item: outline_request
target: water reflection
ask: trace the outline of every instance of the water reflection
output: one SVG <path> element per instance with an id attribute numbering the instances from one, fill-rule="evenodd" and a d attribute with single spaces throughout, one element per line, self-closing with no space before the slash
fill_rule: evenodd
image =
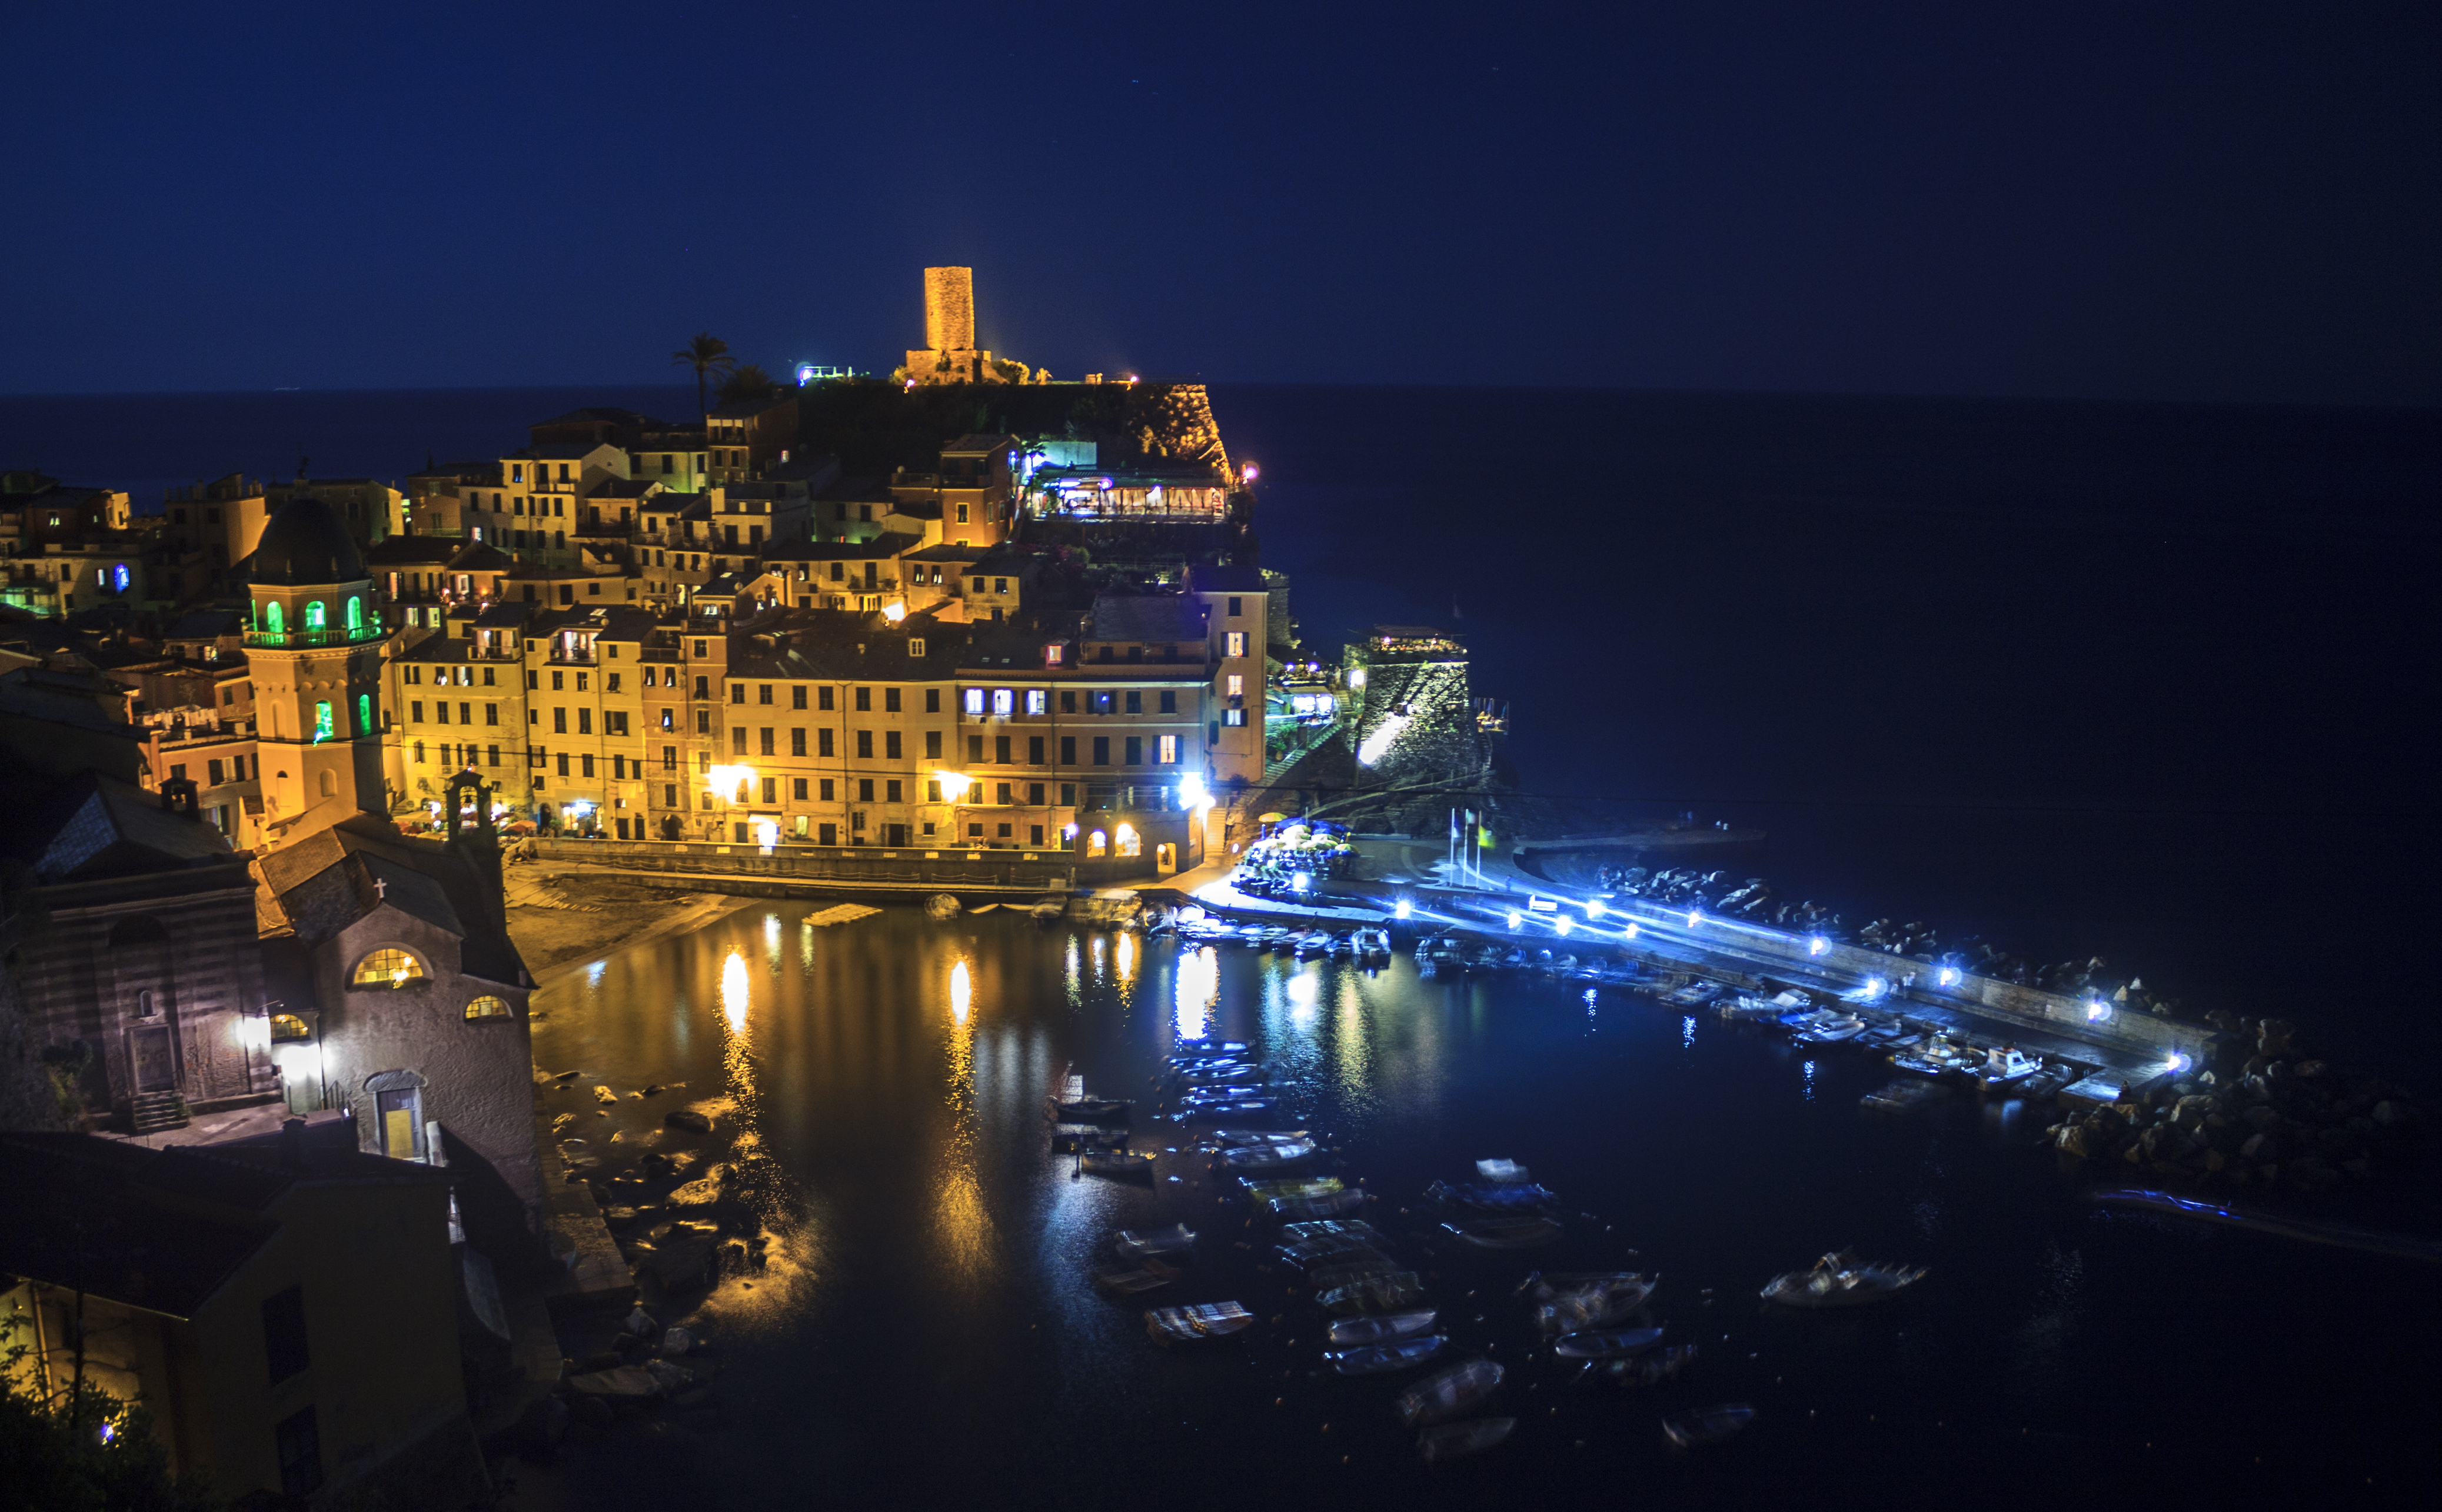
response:
<path id="1" fill-rule="evenodd" d="M 1178 955 L 1174 965 L 1175 1030 L 1178 1039 L 1188 1041 L 1200 1040 L 1208 1033 L 1209 1010 L 1218 1005 L 1221 985 L 1217 949 L 1209 945 Z"/>
<path id="2" fill-rule="evenodd" d="M 954 961 L 948 978 L 949 1029 L 945 1043 L 945 1102 L 950 1113 L 950 1125 L 943 1144 L 933 1228 L 943 1261 L 961 1281 L 973 1283 L 992 1266 L 993 1231 L 976 1172 L 977 1118 L 976 1113 L 975 1028 L 973 1019 L 973 978 L 967 960 Z"/>
<path id="3" fill-rule="evenodd" d="M 958 1026 L 966 1025 L 969 1016 L 971 998 L 971 979 L 967 963 L 962 959 L 955 964 L 951 975 L 950 995 L 953 1019 Z"/>
<path id="4" fill-rule="evenodd" d="M 1080 947 L 1078 938 L 1072 933 L 1067 938 L 1064 956 L 1066 996 L 1068 1007 L 1073 1010 L 1083 1009 L 1084 999 Z"/>
<path id="5" fill-rule="evenodd" d="M 747 967 L 742 955 L 733 950 L 728 955 L 723 966 L 720 993 L 724 1013 L 733 1035 L 742 1035 L 747 1022 L 750 1002 Z"/>

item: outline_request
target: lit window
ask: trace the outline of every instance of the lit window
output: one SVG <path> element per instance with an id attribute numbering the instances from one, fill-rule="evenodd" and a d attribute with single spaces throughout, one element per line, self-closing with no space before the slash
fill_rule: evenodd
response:
<path id="1" fill-rule="evenodd" d="M 1141 855 L 1141 842 L 1138 831 L 1131 826 L 1123 823 L 1117 827 L 1115 854 L 1120 857 L 1137 857 Z"/>
<path id="2" fill-rule="evenodd" d="M 425 973 L 419 961 L 410 953 L 396 949 L 382 949 L 372 953 L 359 963 L 353 975 L 353 985 L 395 987 L 425 978 Z"/>
<path id="3" fill-rule="evenodd" d="M 992 709 L 994 716 L 1004 718 L 1011 716 L 1014 706 L 1013 690 L 1006 688 L 994 689 L 992 696 Z"/>
<path id="4" fill-rule="evenodd" d="M 1043 716 L 1047 711 L 1047 693 L 1040 689 L 1030 689 L 1026 691 L 1025 711 L 1030 716 Z"/>
<path id="5" fill-rule="evenodd" d="M 335 738 L 335 721 L 332 702 L 324 701 L 317 702 L 316 706 L 314 740 L 318 743 Z"/>
<path id="6" fill-rule="evenodd" d="M 357 733 L 371 733 L 373 726 L 372 701 L 370 695 L 360 694 L 357 698 L 356 704 Z"/>
<path id="7" fill-rule="evenodd" d="M 911 637 L 907 644 L 907 653 L 912 658 L 921 659 L 927 655 L 925 639 L 919 637 Z"/>
<path id="8" fill-rule="evenodd" d="M 347 599 L 345 611 L 346 628 L 352 633 L 359 632 L 364 628 L 362 601 L 357 597 L 352 596 Z"/>
<path id="9" fill-rule="evenodd" d="M 1105 832 L 1098 829 L 1087 835 L 1087 853 L 1089 857 L 1103 857 L 1105 853 L 1107 845 Z"/>
<path id="10" fill-rule="evenodd" d="M 1236 674 L 1230 674 L 1226 681 L 1227 695 L 1232 697 L 1243 697 L 1243 676 Z"/>
<path id="11" fill-rule="evenodd" d="M 309 631 L 318 631 L 326 628 L 326 606 L 320 601 L 310 601 L 305 605 L 304 628 Z"/>
<path id="12" fill-rule="evenodd" d="M 1172 764 L 1177 761 L 1177 737 L 1165 735 L 1158 738 L 1158 747 L 1157 761 L 1162 764 Z"/>
<path id="13" fill-rule="evenodd" d="M 284 617 L 282 608 L 276 600 L 264 604 L 262 621 L 265 634 L 278 635 L 284 633 Z"/>
<path id="14" fill-rule="evenodd" d="M 985 708 L 985 691 L 979 688 L 969 688 L 964 690 L 962 704 L 965 714 L 972 716 L 982 716 Z"/>
<path id="15" fill-rule="evenodd" d="M 270 1035 L 275 1044 L 310 1040 L 312 1030 L 302 1018 L 295 1014 L 280 1013 L 270 1015 Z"/>
<path id="16" fill-rule="evenodd" d="M 1045 647 L 1045 662 L 1047 665 L 1056 666 L 1062 665 L 1064 648 L 1061 645 L 1053 644 Z"/>
<path id="17" fill-rule="evenodd" d="M 1242 709 L 1230 709 L 1224 712 L 1224 724 L 1234 727 L 1243 726 L 1246 722 L 1246 711 Z"/>
<path id="18" fill-rule="evenodd" d="M 465 1019 L 469 1022 L 513 1018 L 512 1010 L 505 1000 L 496 995 L 485 994 L 473 999 L 465 1005 Z"/>
<path id="19" fill-rule="evenodd" d="M 1244 631 L 1230 631 L 1226 633 L 1226 656 L 1232 658 L 1244 657 L 1247 653 L 1246 647 L 1247 636 Z"/>

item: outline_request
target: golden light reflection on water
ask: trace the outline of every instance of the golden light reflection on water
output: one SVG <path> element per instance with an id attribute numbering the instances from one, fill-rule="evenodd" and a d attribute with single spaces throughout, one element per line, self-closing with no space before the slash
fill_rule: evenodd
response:
<path id="1" fill-rule="evenodd" d="M 951 1121 L 943 1150 L 941 1174 L 935 1207 L 934 1229 L 945 1264 L 964 1281 L 977 1280 L 994 1262 L 994 1231 L 983 1202 L 976 1169 L 976 1129 L 975 1038 L 972 976 L 968 963 L 963 958 L 953 963 L 948 981 L 950 1022 L 945 1047 L 946 1100 Z"/>
<path id="2" fill-rule="evenodd" d="M 1372 1051 L 1368 1009 L 1361 996 L 1357 976 L 1352 973 L 1342 975 L 1339 989 L 1332 1053 L 1336 1078 L 1347 1098 L 1358 1098 L 1367 1092 Z"/>
<path id="3" fill-rule="evenodd" d="M 741 954 L 732 950 L 727 956 L 723 967 L 720 992 L 724 1014 L 733 1036 L 742 1035 L 747 1022 L 750 1002 L 747 966 Z"/>
<path id="4" fill-rule="evenodd" d="M 810 971 L 813 968 L 815 956 L 814 944 L 817 927 L 808 919 L 800 922 L 800 953 L 801 966 Z"/>
<path id="5" fill-rule="evenodd" d="M 1197 1040 L 1205 1037 L 1210 1022 L 1209 1010 L 1218 1005 L 1220 985 L 1217 949 L 1209 945 L 1192 952 L 1181 953 L 1176 958 L 1174 976 L 1175 1033 L 1180 1040 Z"/>
<path id="6" fill-rule="evenodd" d="M 1065 984 L 1067 1006 L 1073 1010 L 1084 1007 L 1083 982 L 1079 938 L 1073 934 L 1067 938 L 1065 953 Z"/>

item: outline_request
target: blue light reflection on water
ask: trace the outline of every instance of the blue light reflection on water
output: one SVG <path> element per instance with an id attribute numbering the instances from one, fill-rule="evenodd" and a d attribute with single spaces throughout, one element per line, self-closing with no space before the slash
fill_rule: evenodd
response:
<path id="1" fill-rule="evenodd" d="M 942 926 L 900 908 L 842 927 L 749 980 L 737 1030 L 721 993 L 733 959 L 765 942 L 758 914 L 613 957 L 599 981 L 548 989 L 553 1012 L 535 1028 L 539 1064 L 595 1070 L 616 1089 L 687 1079 L 693 1096 L 729 1087 L 757 1143 L 743 1191 L 779 1236 L 790 1269 L 712 1300 L 733 1426 L 688 1471 L 733 1491 L 800 1482 L 819 1465 L 902 1466 L 933 1495 L 991 1496 L 1033 1474 L 1107 1500 L 1161 1485 L 1188 1506 L 1229 1503 L 1220 1485 L 1180 1485 L 1176 1456 L 1225 1446 L 1238 1473 L 1329 1485 L 1342 1452 L 1365 1466 L 1364 1494 L 1457 1505 L 1456 1485 L 1424 1475 L 1374 1384 L 1315 1377 L 1316 1319 L 1256 1266 L 1266 1232 L 1199 1160 L 1164 1155 L 1153 1184 L 1084 1178 L 1044 1148 L 1042 1096 L 1071 1061 L 1098 1092 L 1139 1099 L 1139 1149 L 1185 1142 L 1153 1114 L 1151 1075 L 1187 1027 L 1253 1042 L 1298 1091 L 1282 1123 L 1329 1130 L 1400 1251 L 1438 1273 L 1435 1296 L 1509 1287 L 1527 1266 L 1662 1270 L 1656 1321 L 1706 1346 L 1702 1380 L 1646 1400 L 1578 1392 L 1526 1358 L 1522 1319 L 1503 1303 L 1460 1317 L 1463 1345 L 1493 1348 L 1522 1373 L 1507 1409 L 1560 1407 L 1523 1428 L 1502 1471 L 1520 1494 L 1594 1495 L 1617 1476 L 1678 1476 L 1649 1421 L 1663 1408 L 1745 1397 L 1764 1409 L 1779 1448 L 1715 1465 L 1755 1496 L 1796 1495 L 1827 1474 L 1878 1475 L 1918 1452 L 1935 1422 L 1976 1416 L 1980 1431 L 2076 1433 L 2153 1413 L 2207 1448 L 2278 1430 L 2257 1397 L 2194 1378 L 2162 1339 L 2208 1339 L 2254 1276 L 2212 1243 L 2091 1212 L 2026 1145 L 2031 1128 L 1959 1097 L 1927 1117 L 1864 1119 L 1856 1100 L 1891 1074 L 1861 1055 L 1798 1056 L 1784 1040 L 1676 1015 L 1633 993 L 1615 996 L 1595 1037 L 1570 984 L 1468 976 L 1422 979 L 1404 958 L 1377 971 L 1133 938 L 1124 959 L 1113 936 L 970 918 Z M 1097 1296 L 1086 1279 L 1107 1230 L 1184 1220 L 1206 1235 L 1192 1279 L 1152 1301 L 1244 1300 L 1271 1319 L 1243 1351 L 1173 1357 L 1146 1343 L 1138 1312 Z M 1422 1185 L 1490 1156 L 1522 1159 L 1581 1212 L 1564 1245 L 1528 1258 L 1420 1252 Z M 1835 1322 L 1757 1317 L 1747 1301 L 1765 1278 L 1844 1242 L 1874 1256 L 1933 1265 L 1936 1280 L 1901 1308 Z M 2321 1356 L 2256 1336 L 2261 1366 L 2324 1381 L 2369 1365 L 2339 1293 L 2300 1300 L 2328 1345 Z M 571 1473 L 611 1506 L 681 1490 L 662 1459 L 607 1446 Z M 2336 1443 L 2364 1440 L 2345 1382 L 2314 1427 Z M 668 1102 L 625 1101 L 606 1124 L 651 1135 Z M 2166 1296 L 2149 1272 L 2163 1250 L 2205 1274 Z M 1166 1010 L 1127 1012 L 1122 986 Z"/>

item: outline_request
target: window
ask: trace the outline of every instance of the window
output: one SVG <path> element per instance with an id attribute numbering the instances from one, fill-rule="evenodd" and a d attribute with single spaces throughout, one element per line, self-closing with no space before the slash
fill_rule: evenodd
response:
<path id="1" fill-rule="evenodd" d="M 1137 830 L 1131 826 L 1123 823 L 1117 826 L 1115 832 L 1116 843 L 1113 854 L 1119 857 L 1136 857 L 1141 855 L 1141 842 Z"/>
<path id="2" fill-rule="evenodd" d="M 262 620 L 265 632 L 276 636 L 284 632 L 284 620 L 282 607 L 277 601 L 264 604 Z"/>
<path id="3" fill-rule="evenodd" d="M 931 714 L 940 713 L 940 689 L 928 687 L 925 691 L 925 703 L 924 712 Z"/>
<path id="4" fill-rule="evenodd" d="M 356 701 L 356 732 L 361 733 L 371 733 L 374 729 L 372 700 L 370 694 L 358 694 Z"/>
<path id="5" fill-rule="evenodd" d="M 964 690 L 962 706 L 966 715 L 979 717 L 985 713 L 985 690 L 978 688 L 969 688 Z"/>
<path id="6" fill-rule="evenodd" d="M 352 595 L 345 602 L 345 624 L 347 630 L 353 633 L 360 632 L 364 627 L 363 608 L 360 598 Z"/>
<path id="7" fill-rule="evenodd" d="M 1177 713 L 1175 691 L 1166 690 L 1158 693 L 1158 711 L 1164 713 Z"/>
<path id="8" fill-rule="evenodd" d="M 570 756 L 568 753 L 556 753 L 556 775 L 563 777 L 571 775 Z"/>
<path id="9" fill-rule="evenodd" d="M 808 691 L 803 683 L 792 686 L 792 707 L 796 710 L 805 710 L 808 706 Z"/>
<path id="10" fill-rule="evenodd" d="M 1124 696 L 1124 711 L 1129 714 L 1141 714 L 1142 710 L 1142 695 L 1140 691 L 1128 691 Z"/>
<path id="11" fill-rule="evenodd" d="M 968 752 L 968 760 L 971 765 L 981 764 L 983 760 L 983 738 L 979 736 L 970 736 L 967 742 Z"/>
<path id="12" fill-rule="evenodd" d="M 741 705 L 745 703 L 747 689 L 743 683 L 731 684 L 731 703 Z"/>
<path id="13" fill-rule="evenodd" d="M 1094 737 L 1092 740 L 1092 764 L 1096 766 L 1108 766 L 1110 762 L 1110 738 L 1106 737 Z"/>
<path id="14" fill-rule="evenodd" d="M 564 674 L 561 670 L 554 669 L 551 675 L 553 691 L 561 691 L 565 689 Z"/>
<path id="15" fill-rule="evenodd" d="M 1075 785 L 1071 783 L 1062 783 L 1060 787 L 1060 802 L 1063 807 L 1073 807 L 1076 801 Z"/>
<path id="16" fill-rule="evenodd" d="M 1226 680 L 1226 691 L 1228 696 L 1234 698 L 1243 697 L 1243 677 L 1238 674 L 1229 674 Z"/>
<path id="17" fill-rule="evenodd" d="M 1105 855 L 1107 847 L 1107 841 L 1105 832 L 1098 829 L 1089 832 L 1087 839 L 1087 854 L 1089 858 L 1100 858 Z"/>
<path id="18" fill-rule="evenodd" d="M 793 797 L 794 801 L 801 802 L 807 801 L 809 794 L 809 780 L 801 777 L 793 779 Z"/>
<path id="19" fill-rule="evenodd" d="M 1074 766 L 1076 762 L 1076 738 L 1063 736 L 1060 739 L 1060 764 L 1064 766 Z"/>
<path id="20" fill-rule="evenodd" d="M 761 778 L 761 801 L 766 805 L 777 803 L 777 778 L 768 777 Z"/>
<path id="21" fill-rule="evenodd" d="M 1038 766 L 1045 764 L 1046 738 L 1039 736 L 1030 736 L 1028 741 L 1028 765 Z"/>
<path id="22" fill-rule="evenodd" d="M 552 711 L 553 722 L 553 733 L 559 735 L 568 734 L 567 712 L 565 708 L 555 707 Z"/>
<path id="23" fill-rule="evenodd" d="M 774 684 L 758 684 L 758 692 L 757 701 L 759 704 L 768 706 L 774 704 Z"/>
<path id="24" fill-rule="evenodd" d="M 330 701 L 317 701 L 316 705 L 314 740 L 319 743 L 335 738 L 335 725 L 333 706 Z"/>
<path id="25" fill-rule="evenodd" d="M 928 731 L 924 733 L 925 757 L 932 760 L 942 759 L 942 733 L 939 731 Z"/>
<path id="26" fill-rule="evenodd" d="M 1044 649 L 1044 659 L 1046 666 L 1058 666 L 1063 665 L 1064 653 L 1064 646 L 1055 643 L 1047 645 Z"/>
<path id="27" fill-rule="evenodd" d="M 1043 806 L 1045 799 L 1045 785 L 1041 783 L 1031 783 L 1027 786 L 1027 803 L 1033 808 Z"/>
<path id="28" fill-rule="evenodd" d="M 854 698 L 853 707 L 856 712 L 871 712 L 871 688 L 860 685 L 853 690 Z"/>
<path id="29" fill-rule="evenodd" d="M 873 755 L 872 746 L 872 732 L 868 730 L 857 730 L 855 734 L 856 757 L 860 759 L 871 759 Z"/>
<path id="30" fill-rule="evenodd" d="M 824 686 L 817 689 L 817 706 L 819 710 L 829 711 L 834 709 L 834 690 L 829 686 Z"/>
<path id="31" fill-rule="evenodd" d="M 1061 713 L 1074 715 L 1077 711 L 1076 693 L 1065 690 L 1060 695 Z"/>
<path id="32" fill-rule="evenodd" d="M 772 727 L 762 727 L 759 732 L 759 754 L 768 756 L 775 754 L 775 730 Z"/>
<path id="33" fill-rule="evenodd" d="M 590 779 L 595 775 L 594 766 L 595 758 L 592 754 L 581 754 L 578 758 L 579 764 L 579 775 Z"/>
<path id="34" fill-rule="evenodd" d="M 577 711 L 578 722 L 578 734 L 589 735 L 592 734 L 592 709 L 580 707 Z"/>
<path id="35" fill-rule="evenodd" d="M 926 801 L 936 803 L 943 801 L 942 783 L 938 779 L 926 779 Z"/>
<path id="36" fill-rule="evenodd" d="M 1114 695 L 1107 691 L 1097 691 L 1091 695 L 1091 713 L 1098 716 L 1106 716 L 1114 713 L 1115 701 Z"/>
<path id="37" fill-rule="evenodd" d="M 695 711 L 695 732 L 700 735 L 708 735 L 710 730 L 709 709 L 700 708 Z"/>
<path id="38" fill-rule="evenodd" d="M 424 979 L 426 974 L 419 960 L 410 953 L 397 949 L 380 949 L 370 954 L 359 962 L 352 976 L 352 984 L 358 987 L 399 987 L 410 982 Z"/>
<path id="39" fill-rule="evenodd" d="M 1224 712 L 1223 723 L 1233 728 L 1246 725 L 1246 710 L 1234 708 Z"/>
<path id="40" fill-rule="evenodd" d="M 499 707 L 498 703 L 487 703 L 485 706 L 486 712 L 485 725 L 496 726 L 500 725 Z"/>
<path id="41" fill-rule="evenodd" d="M 801 757 L 807 756 L 806 731 L 800 727 L 791 729 L 791 756 Z"/>
<path id="42" fill-rule="evenodd" d="M 1232 596 L 1227 600 L 1227 616 L 1231 617 L 1239 617 L 1242 613 L 1242 600 L 1238 597 Z"/>
<path id="43" fill-rule="evenodd" d="M 732 732 L 733 754 L 741 756 L 747 755 L 748 729 L 743 726 L 734 726 Z"/>
<path id="44" fill-rule="evenodd" d="M 857 788 L 857 797 L 859 802 L 869 803 L 874 800 L 874 784 L 872 778 L 858 779 Z M 852 827 L 862 828 L 863 814 L 852 815 Z"/>
<path id="45" fill-rule="evenodd" d="M 923 637 L 910 637 L 907 643 L 907 654 L 914 659 L 920 659 L 926 656 L 926 643 Z M 928 712 L 938 712 L 938 690 L 928 690 Z"/>
<path id="46" fill-rule="evenodd" d="M 818 779 L 819 802 L 829 803 L 835 801 L 836 797 L 835 780 L 829 778 Z"/>
<path id="47" fill-rule="evenodd" d="M 1044 689 L 1028 689 L 1025 694 L 1025 713 L 1031 717 L 1038 717 L 1047 714 L 1048 695 Z"/>
<path id="48" fill-rule="evenodd" d="M 823 757 L 830 757 L 835 756 L 834 743 L 834 731 L 829 728 L 822 728 L 817 731 L 817 755 Z"/>
<path id="49" fill-rule="evenodd" d="M 1005 765 L 1011 763 L 1011 738 L 1007 736 L 996 736 L 994 739 L 994 762 Z"/>
<path id="50" fill-rule="evenodd" d="M 327 613 L 325 605 L 319 600 L 308 602 L 305 606 L 303 628 L 309 631 L 324 630 L 327 627 Z"/>
<path id="51" fill-rule="evenodd" d="M 894 760 L 902 759 L 902 733 L 894 730 L 884 732 L 884 758 Z"/>
<path id="52" fill-rule="evenodd" d="M 1124 755 L 1124 764 L 1131 767 L 1142 764 L 1143 742 L 1142 738 L 1135 736 L 1125 737 Z"/>
<path id="53" fill-rule="evenodd" d="M 262 1302 L 261 1314 L 270 1385 L 277 1386 L 306 1371 L 311 1363 L 301 1285 L 292 1285 Z"/>
<path id="54" fill-rule="evenodd" d="M 510 1019 L 515 1015 L 505 1000 L 496 995 L 485 994 L 475 998 L 466 1003 L 464 1013 L 465 1021 L 472 1022 Z"/>
<path id="55" fill-rule="evenodd" d="M 823 823 L 818 826 L 818 844 L 827 847 L 836 846 L 838 842 L 837 837 L 837 825 L 833 823 Z"/>
<path id="56" fill-rule="evenodd" d="M 1244 657 L 1247 653 L 1246 647 L 1247 636 L 1244 631 L 1229 631 L 1225 637 L 1225 654 L 1229 657 L 1235 658 Z"/>
<path id="57" fill-rule="evenodd" d="M 886 803 L 897 804 L 902 802 L 903 790 L 902 781 L 898 779 L 887 779 L 884 784 L 884 799 Z"/>
<path id="58" fill-rule="evenodd" d="M 1166 735 L 1157 738 L 1157 763 L 1162 764 L 1175 764 L 1177 760 L 1177 737 Z"/>
<path id="59" fill-rule="evenodd" d="M 992 712 L 995 717 L 1008 718 L 1013 713 L 1014 703 L 1013 690 L 1006 688 L 994 689 L 992 694 Z"/>
<path id="60" fill-rule="evenodd" d="M 280 1013 L 270 1015 L 270 1034 L 274 1043 L 291 1043 L 308 1041 L 312 1038 L 312 1030 L 302 1018 L 293 1014 Z"/>

